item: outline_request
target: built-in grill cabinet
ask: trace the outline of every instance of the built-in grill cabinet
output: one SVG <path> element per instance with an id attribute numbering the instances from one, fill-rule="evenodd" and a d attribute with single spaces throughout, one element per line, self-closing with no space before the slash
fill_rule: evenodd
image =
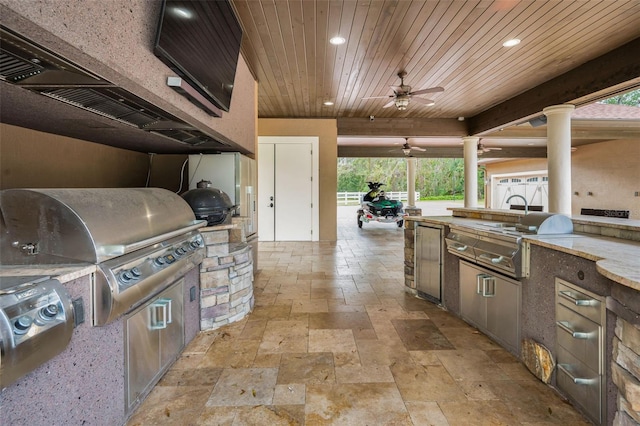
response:
<path id="1" fill-rule="evenodd" d="M 519 354 L 520 344 L 521 282 L 503 276 L 492 271 L 466 261 L 459 261 L 460 281 L 460 314 L 464 320 L 470 323 L 499 343 L 514 354 Z"/>
<path id="2" fill-rule="evenodd" d="M 605 361 L 604 350 L 605 346 L 606 314 L 604 298 L 556 277 L 555 284 L 556 300 L 557 386 L 597 424 L 604 424 L 606 417 L 606 405 L 604 387 L 605 381 Z"/>

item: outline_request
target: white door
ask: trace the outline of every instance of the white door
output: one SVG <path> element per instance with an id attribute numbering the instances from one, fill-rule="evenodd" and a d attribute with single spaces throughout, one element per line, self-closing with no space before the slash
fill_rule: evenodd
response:
<path id="1" fill-rule="evenodd" d="M 274 206 L 275 182 L 275 157 L 274 144 L 259 144 L 258 151 L 258 230 L 258 239 L 261 241 L 275 241 L 275 210 Z"/>
<path id="2" fill-rule="evenodd" d="M 259 150 L 259 233 L 259 241 L 311 241 L 313 237 L 313 170 L 312 143 L 259 143 Z"/>

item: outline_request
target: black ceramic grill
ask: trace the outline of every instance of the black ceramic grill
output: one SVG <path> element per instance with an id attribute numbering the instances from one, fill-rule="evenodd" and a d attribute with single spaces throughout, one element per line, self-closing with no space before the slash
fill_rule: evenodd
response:
<path id="1" fill-rule="evenodd" d="M 207 225 L 211 226 L 231 223 L 231 217 L 235 208 L 232 203 L 229 196 L 224 192 L 215 188 L 197 188 L 186 192 L 182 196 L 192 209 L 197 219 L 207 221 Z"/>

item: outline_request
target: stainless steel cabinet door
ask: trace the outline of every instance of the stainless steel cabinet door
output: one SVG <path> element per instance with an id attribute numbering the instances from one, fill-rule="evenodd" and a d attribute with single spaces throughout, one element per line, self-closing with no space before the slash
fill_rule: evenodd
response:
<path id="1" fill-rule="evenodd" d="M 460 312 L 462 317 L 469 322 L 484 330 L 486 327 L 486 322 L 487 312 L 485 299 L 479 291 L 478 276 L 483 273 L 481 270 L 465 262 L 460 261 Z"/>
<path id="2" fill-rule="evenodd" d="M 149 315 L 148 308 L 144 308 L 126 320 L 126 346 L 127 394 L 127 407 L 130 407 L 144 392 L 147 386 L 153 379 L 160 367 L 160 360 L 158 351 L 159 343 L 159 333 L 155 332 L 150 332 L 151 326 L 151 316 Z"/>
<path id="3" fill-rule="evenodd" d="M 491 278 L 495 280 L 495 289 L 492 296 L 486 297 L 487 305 L 487 329 L 489 333 L 493 334 L 496 339 L 513 350 L 519 353 L 520 333 L 520 284 L 494 275 Z"/>
<path id="4" fill-rule="evenodd" d="M 416 289 L 438 300 L 441 300 L 441 287 L 442 237 L 440 229 L 422 226 L 416 226 L 415 247 L 415 269 Z"/>
<path id="5" fill-rule="evenodd" d="M 160 296 L 160 300 L 170 300 L 170 318 L 167 319 L 166 327 L 159 330 L 160 338 L 160 367 L 165 368 L 169 363 L 173 361 L 180 352 L 184 346 L 184 330 L 183 299 L 183 280 L 180 280 L 179 283 Z"/>
<path id="6" fill-rule="evenodd" d="M 145 395 L 156 382 L 184 347 L 184 330 L 183 297 L 184 282 L 182 278 L 154 299 L 139 309 L 126 319 L 125 323 L 126 341 L 125 377 L 126 381 L 127 412 L 135 405 L 138 398 Z"/>

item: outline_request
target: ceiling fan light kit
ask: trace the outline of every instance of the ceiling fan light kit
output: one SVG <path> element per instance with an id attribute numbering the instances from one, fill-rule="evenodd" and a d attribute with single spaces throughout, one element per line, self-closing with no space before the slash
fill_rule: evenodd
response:
<path id="1" fill-rule="evenodd" d="M 406 110 L 408 105 L 409 105 L 409 97 L 407 96 L 400 96 L 395 99 L 395 105 L 398 110 L 402 111 Z"/>

